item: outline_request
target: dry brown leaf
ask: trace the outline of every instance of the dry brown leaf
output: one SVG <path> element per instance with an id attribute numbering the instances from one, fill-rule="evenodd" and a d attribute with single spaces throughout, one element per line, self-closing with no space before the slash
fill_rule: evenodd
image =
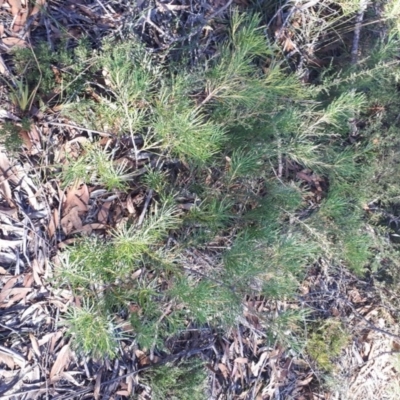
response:
<path id="1" fill-rule="evenodd" d="M 58 331 L 56 332 L 52 332 L 44 335 L 38 342 L 39 346 L 41 346 L 49 342 L 51 339 L 56 338 L 57 341 L 62 335 L 62 332 Z"/>
<path id="2" fill-rule="evenodd" d="M 60 312 L 66 312 L 68 309 L 68 304 L 64 304 L 62 301 L 54 299 L 52 299 L 48 301 L 50 302 L 48 303 L 55 305 Z"/>
<path id="3" fill-rule="evenodd" d="M 253 376 L 258 377 L 260 372 L 263 369 L 265 360 L 268 356 L 268 352 L 263 352 L 259 358 L 257 364 L 251 366 L 251 369 Z"/>
<path id="4" fill-rule="evenodd" d="M 25 40 L 13 37 L 7 37 L 2 39 L 3 44 L 11 48 L 14 47 L 24 48 L 28 47 L 28 43 Z"/>
<path id="5" fill-rule="evenodd" d="M 33 281 L 33 274 L 31 273 L 27 273 L 29 274 L 25 274 L 23 282 L 23 286 L 26 288 L 32 287 Z"/>
<path id="6" fill-rule="evenodd" d="M 18 277 L 16 276 L 9 278 L 5 284 L 4 285 L 1 292 L 0 293 L 0 298 L 1 300 L 1 296 L 2 292 L 6 290 L 11 289 L 18 280 Z"/>
<path id="7" fill-rule="evenodd" d="M 8 180 L 9 175 L 11 172 L 11 165 L 5 153 L 1 152 L 0 153 L 0 194 L 1 192 L 3 198 L 7 201 L 10 206 L 10 207 L 14 208 L 11 189 Z"/>
<path id="8" fill-rule="evenodd" d="M 53 379 L 63 371 L 69 364 L 71 358 L 71 354 L 70 349 L 68 344 L 65 344 L 58 354 L 57 358 L 56 359 L 50 372 L 50 379 L 53 383 Z"/>
<path id="9" fill-rule="evenodd" d="M 0 206 L 0 213 L 4 215 L 5 214 L 13 218 L 17 218 L 17 210 L 14 208 L 9 208 Z M 15 227 L 13 227 L 14 232 L 15 231 Z M 0 173 L 0 178 L 1 176 L 1 171 Z M 2 228 L 3 229 L 4 229 L 3 225 Z"/>
<path id="10" fill-rule="evenodd" d="M 28 151 L 29 152 L 30 152 L 33 146 L 33 145 L 30 139 L 27 131 L 23 130 L 22 129 L 19 133 L 20 139 L 21 137 L 22 142 L 26 147 Z"/>
<path id="11" fill-rule="evenodd" d="M 70 245 L 75 243 L 76 239 L 75 238 L 72 238 L 68 239 L 62 242 L 58 243 L 57 247 L 60 249 L 64 249 L 68 247 Z"/>
<path id="12" fill-rule="evenodd" d="M 75 208 L 70 209 L 69 213 L 62 218 L 60 224 L 62 228 L 64 233 L 67 235 L 71 233 L 73 231 L 77 231 L 79 232 L 82 227 L 82 221 L 80 217 L 79 216 L 79 212 L 78 207 L 73 207 Z"/>
<path id="13" fill-rule="evenodd" d="M 0 175 L 0 188 L 1 186 L 1 178 L 2 176 L 7 178 L 19 188 L 20 187 L 27 195 L 28 200 L 30 204 L 35 210 L 39 210 L 41 207 L 38 202 L 34 193 L 31 188 L 35 188 L 35 187 L 32 181 L 28 176 L 26 172 L 21 165 L 17 164 L 11 166 L 10 162 L 4 155 L 4 153 L 0 152 L 0 170 L 4 173 Z"/>
<path id="14" fill-rule="evenodd" d="M 19 301 L 25 298 L 28 293 L 31 292 L 31 288 L 11 288 L 13 289 L 2 290 L 0 294 L 0 303 L 3 303 L 9 296 L 9 301 L 5 304 L 0 304 L 0 308 L 6 308 Z"/>
<path id="15" fill-rule="evenodd" d="M 30 17 L 31 16 L 35 15 L 40 12 L 45 4 L 46 4 L 46 0 L 35 0 L 34 5 L 30 13 Z"/>
<path id="16" fill-rule="evenodd" d="M 99 400 L 100 399 L 100 395 L 101 381 L 103 368 L 100 368 L 97 374 L 94 388 L 93 395 L 95 400 Z"/>
<path id="17" fill-rule="evenodd" d="M 126 201 L 126 205 L 127 209 L 130 214 L 136 214 L 136 209 L 135 209 L 133 201 L 132 196 L 128 196 Z"/>
<path id="18" fill-rule="evenodd" d="M 304 386 L 311 382 L 313 378 L 313 375 L 308 376 L 306 379 L 303 380 L 300 380 L 296 381 L 296 385 L 299 386 Z"/>
<path id="19" fill-rule="evenodd" d="M 140 367 L 143 367 L 148 365 L 152 363 L 151 362 L 149 358 L 144 352 L 140 350 L 136 350 L 135 353 L 136 357 L 138 358 Z"/>
<path id="20" fill-rule="evenodd" d="M 33 280 L 35 281 L 36 285 L 41 286 L 43 286 L 43 284 L 42 280 L 41 280 L 38 272 L 37 269 L 33 268 L 32 270 Z"/>
<path id="21" fill-rule="evenodd" d="M 21 130 L 20 133 L 23 142 L 27 148 L 28 152 L 32 155 L 38 154 L 42 149 L 40 139 L 40 135 L 35 125 L 31 125 L 31 129 L 27 131 L 25 130 Z"/>
<path id="22" fill-rule="evenodd" d="M 47 227 L 47 231 L 50 239 L 51 238 L 54 236 L 54 235 L 59 224 L 59 213 L 57 208 L 56 207 L 53 211 Z"/>
<path id="23" fill-rule="evenodd" d="M 104 224 L 108 224 L 109 210 L 112 203 L 110 202 L 103 202 L 101 205 L 101 207 L 98 214 L 98 219 L 99 223 Z"/>
<path id="24" fill-rule="evenodd" d="M 228 379 L 229 375 L 229 371 L 226 365 L 221 363 L 218 364 L 219 369 L 223 375 L 225 379 Z"/>
<path id="25" fill-rule="evenodd" d="M 296 47 L 293 41 L 288 37 L 286 37 L 284 41 L 283 48 L 284 51 L 289 51 L 289 52 L 295 49 Z"/>
<path id="26" fill-rule="evenodd" d="M 134 272 L 131 276 L 131 280 L 135 280 L 136 279 L 141 275 L 142 271 L 142 269 L 138 269 L 138 270 Z"/>
<path id="27" fill-rule="evenodd" d="M 11 12 L 14 18 L 16 16 L 19 11 L 22 7 L 22 3 L 21 0 L 8 0 L 8 2 L 11 7 Z"/>
<path id="28" fill-rule="evenodd" d="M 243 357 L 239 357 L 235 359 L 234 362 L 240 364 L 246 364 L 248 363 L 248 359 Z"/>
<path id="29" fill-rule="evenodd" d="M 27 10 L 22 8 L 18 11 L 17 16 L 15 19 L 12 29 L 13 32 L 19 32 L 24 26 L 26 22 L 28 15 L 28 14 Z"/>
<path id="30" fill-rule="evenodd" d="M 0 351 L 0 365 L 3 364 L 5 364 L 10 370 L 14 369 L 15 365 L 15 363 L 13 357 Z"/>
<path id="31" fill-rule="evenodd" d="M 72 208 L 77 207 L 78 215 L 82 215 L 88 211 L 88 207 L 89 199 L 90 195 L 86 183 L 81 185 L 75 185 L 70 188 L 67 193 L 64 201 L 63 208 L 63 215 L 67 215 Z"/>
<path id="32" fill-rule="evenodd" d="M 130 394 L 128 390 L 119 390 L 115 393 L 122 396 L 129 396 Z"/>
<path id="33" fill-rule="evenodd" d="M 40 275 L 44 274 L 44 272 L 45 272 L 40 264 L 36 258 L 34 259 L 33 259 L 31 263 L 32 267 L 32 271 L 34 280 L 37 285 L 42 286 L 42 282 L 40 278 Z"/>
<path id="34" fill-rule="evenodd" d="M 29 335 L 31 342 L 32 348 L 35 354 L 39 357 L 41 357 L 41 353 L 38 341 L 35 336 L 31 333 L 29 333 Z"/>

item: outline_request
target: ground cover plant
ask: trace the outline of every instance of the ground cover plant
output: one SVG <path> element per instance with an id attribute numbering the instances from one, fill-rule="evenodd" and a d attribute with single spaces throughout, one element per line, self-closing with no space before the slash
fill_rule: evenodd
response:
<path id="1" fill-rule="evenodd" d="M 90 34 L 77 40 L 59 34 L 52 53 L 44 42 L 12 52 L 13 73 L 3 78 L 11 106 L 1 132 L 8 153 L 29 161 L 36 171 L 35 179 L 43 184 L 42 193 L 15 200 L 20 214 L 47 221 L 40 235 L 50 242 L 45 283 L 55 305 L 68 298 L 68 304 L 57 311 L 64 343 L 49 376 L 51 382 L 73 381 L 64 370 L 74 357 L 76 366 L 83 362 L 88 378 L 92 373 L 86 360 L 100 366 L 93 385 L 74 394 L 81 397 L 90 392 L 99 399 L 101 385 L 110 387 L 128 378 L 117 395 L 176 399 L 215 398 L 217 375 L 220 395 L 229 398 L 273 398 L 280 386 L 273 379 L 294 363 L 298 369 L 291 376 L 292 399 L 314 378 L 312 390 L 326 397 L 340 379 L 340 357 L 358 334 L 350 315 L 366 324 L 369 329 L 398 340 L 397 333 L 368 320 L 366 302 L 370 291 L 397 327 L 397 303 L 394 299 L 398 275 L 397 249 L 398 225 L 397 147 L 399 70 L 397 52 L 399 42 L 397 0 L 368 7 L 366 2 L 342 0 L 333 2 L 253 2 L 244 6 L 228 3 L 216 14 L 211 14 L 199 31 L 195 20 L 181 18 L 165 35 L 138 5 L 122 29 L 95 41 Z M 47 214 L 34 214 L 33 198 L 46 198 Z M 159 14 L 173 16 L 187 6 L 170 3 Z M 295 378 L 305 371 L 314 370 L 311 380 Z M 262 354 L 257 362 L 250 363 L 251 350 Z M 114 374 L 101 384 L 102 371 L 111 370 Z M 286 352 L 280 363 L 266 362 Z M 203 35 L 210 22 L 213 35 Z M 137 369 L 126 361 L 131 353 Z M 229 361 L 231 352 L 237 352 L 231 367 Z M 16 153 L 23 143 L 26 152 Z M 232 345 L 225 345 L 232 334 Z"/>

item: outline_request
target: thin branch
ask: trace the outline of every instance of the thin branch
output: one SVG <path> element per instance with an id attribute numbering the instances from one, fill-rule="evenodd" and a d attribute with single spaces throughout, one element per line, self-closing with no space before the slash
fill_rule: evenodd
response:
<path id="1" fill-rule="evenodd" d="M 139 228 L 142 224 L 147 210 L 149 206 L 151 200 L 153 196 L 153 189 L 150 189 L 147 195 L 143 209 L 138 221 L 137 225 Z"/>
<path id="2" fill-rule="evenodd" d="M 62 123 L 50 122 L 46 122 L 48 125 L 55 126 L 70 128 L 76 129 L 81 131 L 85 131 L 89 133 L 92 133 L 97 134 L 103 137 L 113 137 L 116 135 L 109 133 L 107 133 L 89 129 L 84 127 L 80 127 L 75 125 Z"/>

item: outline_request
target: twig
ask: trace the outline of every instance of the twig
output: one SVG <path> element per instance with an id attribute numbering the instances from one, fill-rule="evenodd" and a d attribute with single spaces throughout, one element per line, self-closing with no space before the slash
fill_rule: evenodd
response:
<path id="1" fill-rule="evenodd" d="M 392 333 L 386 330 L 380 328 L 375 325 L 362 315 L 356 311 L 356 310 L 352 303 L 348 300 L 341 296 L 339 298 L 345 302 L 352 310 L 355 316 L 360 319 L 364 321 L 368 326 L 371 329 L 393 338 L 400 339 L 400 336 Z"/>
<path id="2" fill-rule="evenodd" d="M 169 35 L 156 25 L 151 19 L 151 9 L 149 9 L 148 12 L 147 17 L 146 15 L 145 22 L 147 23 L 157 30 L 161 35 L 165 37 L 169 37 Z"/>
<path id="3" fill-rule="evenodd" d="M 154 339 L 150 349 L 150 354 L 149 358 L 152 363 L 154 359 L 154 351 L 156 346 L 158 334 L 159 327 L 163 319 L 170 313 L 172 306 L 172 304 L 170 303 L 167 308 L 161 316 L 157 322 L 155 331 L 154 335 Z"/>
<path id="4" fill-rule="evenodd" d="M 153 195 L 153 189 L 150 189 L 147 195 L 143 209 L 138 221 L 137 226 L 139 227 L 142 225 L 146 212 L 148 208 Z"/>
<path id="5" fill-rule="evenodd" d="M 354 30 L 354 35 L 352 48 L 351 55 L 351 63 L 352 65 L 356 65 L 358 61 L 358 53 L 360 36 L 362 23 L 364 17 L 364 13 L 367 7 L 368 1 L 369 0 L 360 0 L 360 4 L 359 11 L 356 18 L 356 24 Z"/>
<path id="6" fill-rule="evenodd" d="M 45 122 L 48 124 L 54 126 L 64 127 L 76 129 L 81 131 L 85 131 L 89 133 L 92 133 L 97 134 L 103 137 L 113 137 L 116 135 L 108 133 L 107 133 L 89 129 L 84 127 L 80 127 L 75 125 L 62 123 L 50 122 Z"/>

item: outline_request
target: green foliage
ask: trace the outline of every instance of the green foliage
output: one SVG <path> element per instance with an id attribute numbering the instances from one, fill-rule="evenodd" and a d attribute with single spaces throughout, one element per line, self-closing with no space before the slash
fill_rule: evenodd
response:
<path id="1" fill-rule="evenodd" d="M 339 356 L 341 352 L 347 345 L 349 341 L 349 335 L 345 330 L 339 321 L 333 319 L 329 319 L 324 322 L 311 333 L 307 340 L 306 347 L 307 352 L 313 360 L 317 363 L 318 367 L 328 372 L 334 372 L 334 364 L 333 362 L 334 358 Z"/>
<path id="2" fill-rule="evenodd" d="M 9 87 L 10 91 L 9 95 L 10 99 L 14 105 L 14 106 L 19 108 L 22 112 L 26 112 L 31 108 L 33 100 L 36 93 L 36 90 L 30 88 L 28 84 L 23 77 L 19 80 L 14 80 L 13 84 L 6 82 Z"/>
<path id="3" fill-rule="evenodd" d="M 73 346 L 80 352 L 85 355 L 89 354 L 96 358 L 109 357 L 114 358 L 117 353 L 119 336 L 117 327 L 110 318 L 94 306 L 87 302 L 80 307 L 75 306 L 71 308 L 66 317 L 66 321 L 68 328 L 68 334 L 73 337 Z"/>
<path id="4" fill-rule="evenodd" d="M 63 186 L 79 181 L 121 192 L 139 188 L 146 194 L 142 211 L 110 231 L 105 240 L 83 238 L 67 251 L 58 279 L 87 301 L 92 307 L 76 308 L 69 318 L 70 330 L 84 351 L 115 356 L 118 338 L 112 322 L 116 312 L 124 312 L 138 343 L 146 349 L 162 346 L 165 339 L 193 326 L 225 327 L 237 322 L 242 314 L 245 299 L 257 297 L 276 300 L 293 299 L 309 267 L 323 261 L 325 265 L 339 265 L 361 275 L 372 265 L 378 271 L 377 249 L 388 249 L 373 237 L 380 219 L 367 219 L 365 204 L 378 197 L 380 205 L 399 204 L 400 195 L 395 173 L 398 169 L 398 96 L 396 84 L 400 75 L 393 58 L 398 39 L 395 33 L 371 49 L 371 56 L 338 72 L 329 67 L 312 82 L 304 83 L 269 38 L 260 15 L 234 11 L 231 16 L 228 32 L 212 56 L 190 64 L 184 50 L 177 62 L 167 64 L 168 51 L 161 56 L 148 51 L 136 40 L 120 43 L 106 42 L 101 50 L 86 59 L 84 47 L 77 49 L 74 54 L 58 53 L 65 66 L 69 57 L 79 61 L 75 71 L 81 84 L 74 95 L 61 93 L 69 99 L 63 108 L 64 115 L 85 127 L 122 136 L 139 137 L 144 144 L 129 150 L 132 159 L 146 153 L 152 161 L 140 169 L 116 164 L 118 149 L 104 149 L 97 142 L 82 146 L 79 157 L 64 164 L 61 174 Z M 328 371 L 330 362 L 347 342 L 347 333 L 334 321 L 329 320 L 311 333 L 305 348 L 321 369 Z M 264 322 L 272 339 L 301 348 L 300 327 L 305 314 L 288 312 Z M 178 369 L 167 376 L 162 368 L 151 378 L 154 394 L 160 398 L 187 398 L 183 387 L 170 387 L 182 374 Z M 354 15 L 355 1 L 339 1 L 335 12 L 319 4 L 313 7 L 319 21 L 325 11 L 333 19 L 323 26 L 335 28 L 343 15 Z M 93 63 L 101 67 L 101 91 L 93 81 L 89 84 L 81 67 Z M 84 330 L 82 321 L 88 321 L 90 309 L 93 323 L 102 333 L 102 344 L 89 343 L 90 329 Z M 96 93 L 95 101 L 77 92 L 86 86 Z M 313 32 L 319 37 L 322 27 L 310 24 L 302 39 Z M 377 117 L 371 111 L 378 103 L 387 115 Z M 180 165 L 174 172 L 167 164 Z M 209 264 L 196 262 L 198 256 Z M 301 179 L 302 174 L 313 178 Z"/>
<path id="5" fill-rule="evenodd" d="M 118 165 L 112 160 L 112 154 L 108 154 L 105 150 L 96 145 L 89 144 L 84 146 L 82 155 L 77 160 L 64 163 L 62 167 L 61 179 L 65 186 L 78 182 L 96 184 L 100 184 L 110 191 L 114 189 L 120 190 L 126 188 L 127 184 L 127 180 L 131 179 L 134 174 L 126 172 L 126 165 L 122 163 Z"/>
<path id="6" fill-rule="evenodd" d="M 178 228 L 180 223 L 177 213 L 176 206 L 165 204 L 160 207 L 156 206 L 153 211 L 153 215 L 149 216 L 141 227 L 133 226 L 125 226 L 113 233 L 116 259 L 125 262 L 131 263 L 138 259 L 143 254 L 148 252 L 150 248 L 166 236 L 170 230 Z"/>
<path id="7" fill-rule="evenodd" d="M 79 41 L 77 46 L 73 51 L 65 42 L 57 46 L 57 51 L 49 51 L 49 47 L 48 43 L 40 43 L 35 48 L 33 58 L 31 49 L 25 48 L 15 50 L 13 57 L 16 74 L 24 78 L 17 82 L 17 88 L 12 92 L 22 110 L 27 109 L 20 106 L 28 105 L 32 100 L 32 96 L 38 96 L 45 103 L 49 101 L 54 102 L 58 102 L 75 96 L 80 94 L 84 91 L 87 80 L 90 79 L 91 67 L 91 56 L 89 48 L 89 43 L 84 39 Z"/>
<path id="8" fill-rule="evenodd" d="M 224 138 L 224 132 L 220 127 L 206 120 L 203 115 L 195 111 L 189 105 L 183 108 L 176 105 L 174 99 L 163 99 L 165 102 L 157 106 L 154 124 L 155 135 L 162 140 L 163 147 L 167 149 L 171 148 L 171 153 L 179 158 L 191 160 L 201 165 L 211 158 L 219 150 Z"/>
<path id="9" fill-rule="evenodd" d="M 205 386 L 206 374 L 204 369 L 201 364 L 192 361 L 188 361 L 184 363 L 176 366 L 159 366 L 144 376 L 147 379 L 152 390 L 152 398 L 159 400 L 169 399 L 174 400 L 188 399 L 199 400 L 204 400 L 207 398 L 205 390 Z"/>
<path id="10" fill-rule="evenodd" d="M 202 280 L 199 282 L 191 281 L 186 278 L 182 278 L 175 284 L 169 293 L 171 297 L 175 299 L 184 306 L 189 317 L 196 323 L 202 325 L 209 323 L 213 325 L 230 323 L 234 322 L 236 316 L 240 309 L 240 302 L 237 296 L 231 288 L 216 281 Z"/>
<path id="11" fill-rule="evenodd" d="M 0 130 L 0 142 L 5 144 L 4 145 L 8 152 L 14 153 L 19 150 L 22 144 L 22 140 L 20 134 L 21 130 L 25 129 L 29 129 L 30 125 L 29 121 L 23 120 L 21 126 L 18 125 L 13 122 L 5 121 Z"/>

